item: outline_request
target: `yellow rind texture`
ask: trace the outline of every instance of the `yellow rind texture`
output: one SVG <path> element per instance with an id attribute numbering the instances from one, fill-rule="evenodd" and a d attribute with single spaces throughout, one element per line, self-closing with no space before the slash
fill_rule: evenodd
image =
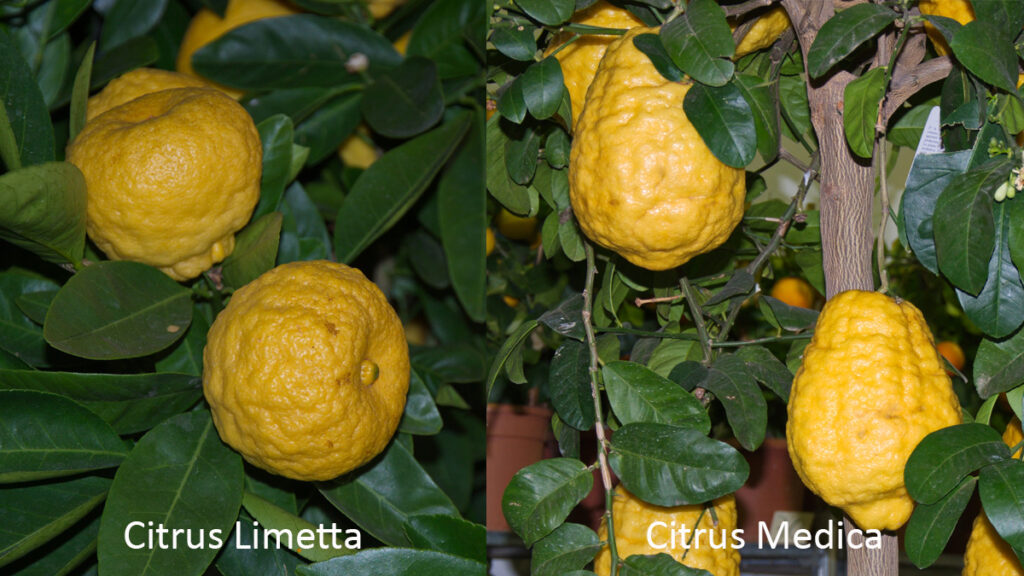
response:
<path id="1" fill-rule="evenodd" d="M 920 0 L 919 5 L 920 10 L 923 15 L 933 15 L 951 18 L 963 25 L 975 19 L 975 13 L 970 0 Z M 944 37 L 930 22 L 925 21 L 924 25 L 927 36 L 931 41 L 936 52 L 940 56 L 951 54 L 951 49 Z"/>
<path id="2" fill-rule="evenodd" d="M 976 518 L 965 550 L 963 576 L 1024 576 L 1024 569 L 1012 549 L 998 533 L 982 511 Z M 1014 418 L 1004 432 L 1003 441 L 1012 448 L 1023 440 L 1020 421 Z M 1020 449 L 1012 457 L 1020 458 Z"/>
<path id="3" fill-rule="evenodd" d="M 237 291 L 211 327 L 204 355 L 204 392 L 222 440 L 243 455 L 247 462 L 276 474 L 299 480 L 314 481 L 333 479 L 368 462 L 386 447 L 401 420 L 409 384 L 410 366 L 403 325 L 381 291 L 357 269 L 326 261 L 288 263 L 277 267 Z M 371 361 L 379 370 L 376 380 L 366 385 L 361 380 L 361 366 Z"/>
<path id="4" fill-rule="evenodd" d="M 247 223 L 259 198 L 262 158 L 260 138 L 248 113 L 234 100 L 211 88 L 179 88 L 151 93 L 111 109 L 90 121 L 68 148 L 67 159 L 83 172 L 87 189 L 87 233 L 110 259 L 138 261 L 157 267 L 179 282 L 195 277 L 233 252 L 234 234 Z"/>
<path id="5" fill-rule="evenodd" d="M 617 554 L 622 561 L 633 555 L 645 555 L 666 553 L 685 565 L 693 568 L 706 570 L 714 576 L 739 576 L 740 552 L 732 546 L 732 534 L 737 528 L 737 512 L 733 495 L 724 496 L 715 500 L 713 504 L 719 525 L 714 526 L 710 510 L 700 517 L 704 504 L 670 507 L 661 507 L 644 502 L 619 486 L 616 490 L 613 509 Z M 699 541 L 695 540 L 688 553 L 684 546 L 661 549 L 651 547 L 647 541 L 648 530 L 651 524 L 659 521 L 665 523 L 669 528 L 659 526 L 653 529 L 651 535 L 655 543 L 670 543 L 670 531 L 685 527 L 705 530 Z M 596 558 L 594 572 L 600 576 L 610 575 L 611 557 L 610 550 L 606 547 L 601 550 Z M 714 531 L 713 542 L 716 547 L 727 541 L 725 548 L 711 547 L 708 530 Z M 598 534 L 603 541 L 607 539 L 606 525 L 602 524 Z"/>
<path id="6" fill-rule="evenodd" d="M 619 36 L 587 34 L 581 37 L 555 55 L 561 66 L 565 85 L 569 93 L 574 125 L 576 125 L 583 109 L 588 88 L 593 80 L 601 60 L 607 48 Z M 611 4 L 604 0 L 600 0 L 589 7 L 575 14 L 572 19 L 573 23 L 605 28 L 628 29 L 643 25 L 643 22 L 629 11 Z M 554 37 L 545 53 L 546 56 L 570 39 L 574 34 L 564 31 Z"/>
<path id="7" fill-rule="evenodd" d="M 813 338 L 804 353 L 803 362 L 795 378 L 788 405 L 787 442 L 794 466 L 806 486 L 830 504 L 842 508 L 861 529 L 897 530 L 911 515 L 913 502 L 906 492 L 903 477 L 905 463 L 918 442 L 934 430 L 961 423 L 961 409 L 922 315 L 910 302 L 898 302 L 878 292 L 846 291 L 831 299 L 821 312 Z"/>
<path id="8" fill-rule="evenodd" d="M 754 24 L 736 47 L 734 58 L 738 59 L 750 53 L 770 47 L 791 25 L 788 15 L 784 8 L 780 6 L 775 6 L 760 15 Z"/>
<path id="9" fill-rule="evenodd" d="M 139 68 L 128 72 L 108 83 L 102 91 L 88 99 L 86 120 L 89 121 L 110 109 L 121 105 L 151 93 L 169 89 L 190 87 L 197 88 L 211 87 L 205 81 L 199 78 L 175 72 L 151 68 Z"/>
<path id="10" fill-rule="evenodd" d="M 711 153 L 683 111 L 683 99 L 690 85 L 667 81 L 632 43 L 635 36 L 644 33 L 657 33 L 657 29 L 637 27 L 610 45 L 595 77 L 573 141 L 570 162 L 570 196 L 574 212 L 584 233 L 594 242 L 616 252 L 634 264 L 654 271 L 673 268 L 724 243 L 742 217 L 745 194 L 744 171 L 725 165 Z"/>

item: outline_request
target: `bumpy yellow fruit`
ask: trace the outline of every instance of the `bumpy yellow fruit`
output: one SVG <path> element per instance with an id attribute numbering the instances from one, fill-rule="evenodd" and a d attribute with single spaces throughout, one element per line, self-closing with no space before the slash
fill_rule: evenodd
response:
<path id="1" fill-rule="evenodd" d="M 735 52 L 735 58 L 739 58 L 750 53 L 770 47 L 791 25 L 787 12 L 780 6 L 775 6 L 759 16 L 753 25 L 737 46 Z M 734 29 L 739 25 L 731 23 L 731 27 Z"/>
<path id="2" fill-rule="evenodd" d="M 970 0 L 920 0 L 919 5 L 922 14 L 948 17 L 954 19 L 962 25 L 974 20 L 975 13 Z M 951 50 L 943 35 L 930 23 L 926 21 L 924 25 L 926 33 L 931 41 L 937 54 L 941 56 L 949 54 Z"/>
<path id="3" fill-rule="evenodd" d="M 89 98 L 87 105 L 87 112 L 86 119 L 89 121 L 110 109 L 151 93 L 174 88 L 201 88 L 210 86 L 204 80 L 191 76 L 170 71 L 150 68 L 139 68 L 124 74 L 108 83 L 106 87 L 99 93 Z"/>
<path id="4" fill-rule="evenodd" d="M 263 19 L 302 13 L 290 4 L 282 0 L 230 0 L 222 17 L 206 8 L 200 10 L 192 19 L 182 40 L 176 62 L 176 68 L 178 72 L 196 76 L 192 63 L 192 57 L 195 52 L 228 32 L 245 24 Z M 216 86 L 236 99 L 242 95 L 241 91 L 221 85 Z"/>
<path id="5" fill-rule="evenodd" d="M 965 551 L 963 576 L 1024 576 L 1024 569 L 1012 549 L 1002 538 L 991 524 L 984 513 L 980 513 L 975 519 L 970 537 Z M 1003 441 L 1012 448 L 1023 440 L 1020 421 L 1015 418 L 1005 429 Z M 1020 458 L 1019 449 L 1013 458 Z"/>
<path id="6" fill-rule="evenodd" d="M 637 27 L 609 46 L 591 86 L 573 142 L 570 159 L 570 196 L 575 215 L 584 233 L 597 244 L 615 251 L 636 265 L 653 270 L 671 269 L 724 243 L 742 217 L 745 193 L 744 171 L 725 165 L 712 154 L 683 111 L 683 99 L 690 85 L 666 80 L 634 45 L 633 38 L 640 33 L 657 33 L 657 29 Z"/>
<path id="7" fill-rule="evenodd" d="M 581 37 L 555 55 L 561 66 L 565 85 L 569 93 L 574 125 L 576 125 L 582 112 L 588 88 L 593 80 L 604 53 L 617 36 L 588 34 Z M 643 25 L 643 22 L 629 11 L 610 4 L 604 0 L 600 0 L 587 8 L 575 14 L 572 19 L 573 23 L 605 28 L 628 29 Z M 545 54 L 550 54 L 572 37 L 572 33 L 564 32 L 555 36 Z"/>
<path id="8" fill-rule="evenodd" d="M 249 463 L 279 475 L 306 481 L 329 480 L 365 464 L 385 448 L 397 428 L 404 409 L 410 374 L 408 350 L 403 325 L 381 291 L 357 269 L 326 261 L 284 263 L 237 291 L 210 329 L 204 355 L 203 389 L 221 439 L 242 454 Z"/>
<path id="9" fill-rule="evenodd" d="M 733 547 L 732 534 L 737 528 L 737 514 L 734 496 L 729 495 L 716 499 L 713 504 L 719 525 L 714 525 L 710 511 L 706 512 L 700 517 L 705 505 L 689 505 L 673 507 L 663 507 L 646 503 L 619 486 L 616 490 L 613 508 L 615 538 L 618 556 L 623 560 L 632 555 L 669 554 L 678 561 L 693 568 L 706 570 L 715 576 L 739 576 L 740 552 Z M 672 546 L 671 531 L 689 527 L 691 533 L 701 529 L 699 536 L 695 536 L 688 553 L 684 543 L 677 543 Z M 608 576 L 611 571 L 611 553 L 605 546 L 596 557 L 594 571 L 600 576 Z M 669 548 L 653 548 L 648 541 L 648 528 L 655 522 L 664 522 L 666 527 L 657 526 L 651 532 L 651 540 L 657 545 L 668 544 Z M 602 523 L 599 534 L 603 541 L 607 538 L 607 527 Z"/>
<path id="10" fill-rule="evenodd" d="M 237 102 L 212 88 L 179 88 L 152 93 L 115 107 L 93 119 L 69 146 L 66 158 L 83 172 L 87 187 L 87 231 L 91 239 L 112 260 L 133 260 L 155 266 L 180 282 L 194 277 L 229 255 L 234 247 L 234 234 L 247 223 L 259 198 L 262 161 L 261 141 L 251 117 Z"/>
<path id="11" fill-rule="evenodd" d="M 813 338 L 804 353 L 803 362 L 793 383 L 788 406 L 787 440 L 794 467 L 806 485 L 829 504 L 842 508 L 862 529 L 896 530 L 906 522 L 914 506 L 905 489 L 903 472 L 906 461 L 919 442 L 931 432 L 961 422 L 961 410 L 926 323 L 919 310 L 907 301 L 898 302 L 878 292 L 846 291 L 832 298 L 821 311 Z"/>

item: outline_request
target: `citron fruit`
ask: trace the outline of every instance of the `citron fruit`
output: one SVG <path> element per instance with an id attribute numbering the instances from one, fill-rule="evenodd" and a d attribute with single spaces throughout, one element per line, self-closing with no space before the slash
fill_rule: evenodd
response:
<path id="1" fill-rule="evenodd" d="M 963 25 L 975 19 L 975 13 L 970 0 L 920 0 L 919 5 L 920 10 L 923 15 L 933 15 L 951 18 Z M 943 56 L 951 53 L 951 49 L 942 34 L 929 22 L 925 21 L 924 27 L 927 35 L 931 41 L 937 54 Z"/>
<path id="2" fill-rule="evenodd" d="M 736 47 L 734 57 L 739 58 L 753 52 L 770 47 L 791 25 L 788 15 L 784 8 L 780 6 L 776 6 L 759 15 L 754 23 Z M 739 26 L 741 22 L 729 24 L 734 29 Z"/>
<path id="3" fill-rule="evenodd" d="M 770 296 L 777 299 L 790 306 L 806 308 L 811 308 L 813 304 L 815 295 L 814 290 L 807 281 L 801 278 L 791 277 L 784 277 L 779 279 L 774 283 L 770 292 Z"/>
<path id="4" fill-rule="evenodd" d="M 196 51 L 219 38 L 228 32 L 243 25 L 262 19 L 301 14 L 299 10 L 287 2 L 280 0 L 230 0 L 222 17 L 207 8 L 200 9 L 192 19 L 182 39 L 176 61 L 177 72 L 197 76 L 192 65 L 192 57 Z M 236 99 L 242 95 L 241 91 L 221 85 L 216 86 Z"/>
<path id="5" fill-rule="evenodd" d="M 942 356 L 955 368 L 962 371 L 966 363 L 966 357 L 960 345 L 952 341 L 942 341 L 937 344 L 937 349 Z"/>
<path id="6" fill-rule="evenodd" d="M 904 486 L 904 466 L 914 448 L 929 433 L 961 422 L 961 409 L 931 338 L 931 333 L 920 311 L 907 301 L 897 301 L 881 293 L 865 291 L 844 291 L 827 302 L 818 319 L 816 328 L 793 383 L 788 406 L 787 443 L 794 467 L 805 484 L 825 501 L 844 510 L 861 529 L 896 530 L 905 523 L 914 505 Z"/>
<path id="7" fill-rule="evenodd" d="M 588 88 L 593 80 L 600 62 L 607 48 L 618 37 L 610 35 L 585 34 L 554 55 L 561 65 L 565 85 L 569 93 L 574 125 L 576 125 L 583 109 Z M 642 21 L 626 9 L 615 6 L 604 0 L 599 0 L 587 8 L 575 14 L 571 20 L 572 23 L 606 28 L 627 29 L 643 25 Z M 563 32 L 553 38 L 544 55 L 549 55 L 574 36 L 573 32 Z"/>
<path id="8" fill-rule="evenodd" d="M 381 291 L 357 269 L 326 261 L 284 263 L 237 291 L 211 327 L 204 353 L 203 387 L 220 437 L 253 465 L 292 479 L 315 481 L 333 479 L 370 461 L 386 447 L 402 418 L 411 370 L 403 325 Z"/>
<path id="9" fill-rule="evenodd" d="M 999 534 L 982 511 L 975 519 L 965 552 L 963 576 L 1024 576 L 1024 569 L 1012 549 Z M 1015 418 L 1004 431 L 1003 440 L 1009 447 L 1015 447 L 1023 439 L 1020 422 Z M 1019 449 L 1014 456 L 1015 459 L 1020 457 Z"/>
<path id="10" fill-rule="evenodd" d="M 67 149 L 67 160 L 78 167 L 84 175 L 87 188 L 87 233 L 100 249 L 112 260 L 133 260 L 157 267 L 179 282 L 195 277 L 233 252 L 235 233 L 247 223 L 259 198 L 262 162 L 261 140 L 250 116 L 238 103 L 217 90 L 208 88 L 178 88 L 151 93 L 112 108 L 89 121 Z"/>
<path id="11" fill-rule="evenodd" d="M 613 506 L 614 529 L 617 554 L 622 561 L 632 555 L 668 554 L 688 567 L 706 570 L 715 576 L 739 576 L 740 554 L 733 546 L 732 534 L 737 528 L 737 514 L 734 496 L 728 495 L 717 499 L 712 503 L 719 523 L 714 525 L 711 512 L 703 504 L 664 507 L 646 503 L 619 486 L 616 490 Z M 608 576 L 611 572 L 611 553 L 605 546 L 596 557 L 594 571 L 600 576 Z M 674 546 L 671 532 L 686 527 L 691 535 L 700 529 L 687 551 L 686 542 L 680 542 L 677 531 Z M 608 539 L 606 526 L 603 522 L 598 534 L 602 540 Z M 653 543 L 659 545 L 666 544 L 668 548 L 654 548 L 649 544 L 648 535 Z M 663 522 L 666 526 L 650 527 L 657 522 Z"/>
<path id="12" fill-rule="evenodd" d="M 609 46 L 592 84 L 573 140 L 570 158 L 570 198 L 575 215 L 584 233 L 597 244 L 616 252 L 634 264 L 653 270 L 671 269 L 724 243 L 743 215 L 745 192 L 744 170 L 727 166 L 712 154 L 683 111 L 683 99 L 690 85 L 666 80 L 655 68 L 647 56 L 634 46 L 633 37 L 645 33 L 657 33 L 657 29 L 637 27 Z"/>
<path id="13" fill-rule="evenodd" d="M 536 217 L 523 217 L 516 215 L 504 208 L 502 208 L 495 220 L 496 227 L 503 236 L 512 240 L 527 241 L 534 241 L 537 235 L 538 223 Z"/>
<path id="14" fill-rule="evenodd" d="M 139 68 L 128 72 L 108 83 L 102 91 L 88 99 L 86 121 L 90 121 L 106 111 L 148 94 L 164 90 L 178 88 L 198 88 L 211 87 L 208 83 L 199 78 L 170 71 L 150 68 Z"/>

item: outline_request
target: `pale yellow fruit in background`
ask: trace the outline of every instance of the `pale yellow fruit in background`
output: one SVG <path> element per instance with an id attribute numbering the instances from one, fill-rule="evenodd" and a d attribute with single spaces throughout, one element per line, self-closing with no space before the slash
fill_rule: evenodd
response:
<path id="1" fill-rule="evenodd" d="M 583 36 L 556 54 L 555 58 L 560 61 L 565 85 L 570 96 L 573 118 L 573 125 L 577 124 L 583 109 L 587 91 L 596 73 L 599 63 L 607 48 L 619 36 L 587 34 Z M 643 25 L 642 21 L 627 10 L 613 5 L 604 0 L 600 0 L 588 8 L 575 14 L 571 20 L 573 23 L 606 28 L 627 29 Z M 563 32 L 553 38 L 545 54 L 550 54 L 574 35 L 570 32 Z"/>
<path id="2" fill-rule="evenodd" d="M 770 47 L 791 25 L 788 15 L 784 8 L 780 6 L 775 6 L 758 16 L 754 24 L 737 45 L 734 57 L 739 58 L 747 54 Z M 734 29 L 738 24 L 730 24 Z"/>
<path id="3" fill-rule="evenodd" d="M 151 68 L 139 68 L 124 74 L 108 83 L 102 91 L 89 98 L 87 105 L 87 122 L 110 109 L 116 107 L 145 95 L 163 90 L 189 87 L 198 88 L 211 87 L 207 82 L 199 78 L 170 71 Z"/>
<path id="4" fill-rule="evenodd" d="M 962 25 L 974 20 L 976 15 L 970 0 L 920 0 L 919 7 L 923 15 L 931 15 L 942 16 L 954 19 Z M 931 41 L 937 54 L 941 56 L 951 53 L 951 49 L 942 34 L 930 23 L 926 21 L 924 25 L 926 33 Z"/>
<path id="5" fill-rule="evenodd" d="M 538 232 L 538 221 L 536 217 L 525 217 L 516 215 L 504 208 L 502 208 L 495 218 L 495 224 L 499 232 L 504 236 L 512 240 L 527 241 L 534 241 Z"/>
<path id="6" fill-rule="evenodd" d="M 402 56 L 406 55 L 408 45 L 412 35 L 412 30 L 406 32 L 401 36 L 393 42 L 393 46 Z"/>
<path id="7" fill-rule="evenodd" d="M 176 62 L 177 72 L 197 76 L 192 66 L 192 57 L 195 52 L 228 32 L 245 24 L 263 19 L 298 14 L 302 12 L 287 2 L 279 0 L 230 0 L 222 18 L 212 11 L 205 8 L 196 13 L 189 25 L 182 40 Z M 216 86 L 236 99 L 242 95 L 241 91 L 221 85 Z"/>
<path id="8" fill-rule="evenodd" d="M 982 511 L 975 519 L 970 537 L 965 551 L 963 576 L 1024 576 L 1024 569 L 1010 546 L 1004 541 Z M 1013 449 L 1023 438 L 1020 421 L 1014 418 L 1004 431 L 1003 441 Z M 1020 458 L 1020 449 L 1012 457 Z"/>
<path id="9" fill-rule="evenodd" d="M 191 279 L 232 253 L 235 233 L 247 223 L 259 198 L 262 163 L 261 141 L 251 117 L 237 102 L 217 90 L 208 88 L 179 88 L 151 93 L 116 107 L 90 121 L 67 149 L 67 160 L 82 170 L 87 186 L 87 234 L 110 259 L 136 261 L 152 265 L 179 281 Z"/>
<path id="10" fill-rule="evenodd" d="M 683 99 L 690 85 L 667 81 L 634 45 L 633 38 L 638 34 L 658 32 L 652 28 L 635 28 L 609 46 L 591 86 L 573 143 L 570 160 L 570 197 L 575 215 L 584 233 L 597 244 L 614 251 L 636 265 L 653 270 L 671 269 L 724 243 L 743 215 L 745 192 L 744 170 L 727 166 L 712 154 L 683 111 Z"/>
<path id="11" fill-rule="evenodd" d="M 237 291 L 211 327 L 204 353 L 203 389 L 221 438 L 253 465 L 289 478 L 310 481 L 333 479 L 370 461 L 387 446 L 403 414 L 411 371 L 404 327 L 382 292 L 357 269 L 327 261 L 282 264 Z"/>
<path id="12" fill-rule="evenodd" d="M 714 526 L 710 510 L 701 516 L 704 504 L 669 507 L 663 507 L 646 503 L 619 486 L 616 490 L 613 506 L 614 531 L 618 557 L 623 560 L 632 555 L 668 554 L 689 567 L 706 570 L 715 576 L 739 576 L 740 552 L 732 546 L 732 534 L 737 528 L 737 514 L 734 496 L 729 495 L 716 499 L 713 504 L 719 524 Z M 688 551 L 682 546 L 662 549 L 651 547 L 647 539 L 650 524 L 661 521 L 669 527 L 655 527 L 651 532 L 651 538 L 655 544 L 671 544 L 670 531 L 686 527 L 693 531 L 698 529 L 703 530 L 700 541 L 695 540 Z M 610 575 L 611 553 L 605 546 L 596 557 L 594 571 L 600 576 Z M 603 540 L 608 539 L 606 526 L 603 522 L 598 535 Z M 713 548 L 709 531 L 713 531 Z M 727 546 L 721 548 L 723 542 L 728 542 Z"/>
<path id="13" fill-rule="evenodd" d="M 879 292 L 846 291 L 829 300 L 819 316 L 813 338 L 804 353 L 802 365 L 793 382 L 788 407 L 787 442 L 794 467 L 806 485 L 829 504 L 843 509 L 861 529 L 896 530 L 907 521 L 914 505 L 904 486 L 904 465 L 915 447 L 929 433 L 961 422 L 961 410 L 926 323 L 919 310 L 907 301 L 899 302 Z"/>
<path id="14" fill-rule="evenodd" d="M 360 125 L 340 146 L 338 152 L 339 156 L 345 165 L 361 169 L 367 169 L 376 161 L 380 154 L 376 147 L 369 140 L 369 129 L 364 125 Z"/>
<path id="15" fill-rule="evenodd" d="M 380 19 L 389 15 L 395 10 L 406 3 L 406 0 L 368 0 L 367 2 L 368 8 L 372 16 L 376 19 Z"/>

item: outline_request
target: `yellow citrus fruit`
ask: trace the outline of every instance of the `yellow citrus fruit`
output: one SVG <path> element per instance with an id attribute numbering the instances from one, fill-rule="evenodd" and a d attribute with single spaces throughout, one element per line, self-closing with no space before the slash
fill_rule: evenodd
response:
<path id="1" fill-rule="evenodd" d="M 970 537 L 965 551 L 963 576 L 1024 576 L 1024 569 L 1012 549 L 998 533 L 982 511 L 975 519 Z M 1003 437 L 1004 442 L 1012 448 L 1024 439 L 1019 421 L 1015 417 L 1005 430 Z M 1019 458 L 1020 453 L 1019 449 L 1013 458 Z"/>
<path id="2" fill-rule="evenodd" d="M 138 261 L 157 267 L 178 281 L 193 278 L 229 255 L 234 247 L 234 234 L 247 223 L 259 198 L 262 161 L 261 141 L 250 116 L 236 101 L 211 88 L 179 88 L 151 93 L 111 109 L 88 123 L 67 149 L 67 159 L 82 171 L 87 185 L 87 233 L 110 259 Z"/>
<path id="3" fill-rule="evenodd" d="M 815 294 L 814 290 L 807 281 L 801 278 L 791 277 L 784 277 L 776 281 L 771 289 L 770 296 L 779 300 L 790 306 L 806 308 L 811 308 L 813 304 Z"/>
<path id="4" fill-rule="evenodd" d="M 86 120 L 89 121 L 110 109 L 121 105 L 151 93 L 174 88 L 198 88 L 211 87 L 208 83 L 199 78 L 170 71 L 150 68 L 139 68 L 124 74 L 108 83 L 102 91 L 88 99 Z"/>
<path id="5" fill-rule="evenodd" d="M 671 507 L 662 507 L 644 502 L 619 486 L 616 490 L 613 506 L 615 541 L 619 558 L 623 560 L 632 555 L 645 555 L 666 553 L 689 567 L 706 570 L 715 576 L 739 576 L 740 552 L 733 547 L 732 534 L 737 528 L 737 514 L 734 496 L 729 495 L 716 499 L 713 504 L 719 525 L 714 525 L 710 510 L 705 512 L 702 504 Z M 594 571 L 600 576 L 608 576 L 611 571 L 611 553 L 605 546 L 596 557 Z M 678 543 L 678 531 L 676 535 L 677 542 L 673 547 L 670 532 L 686 527 L 691 534 L 700 529 L 699 538 L 695 536 L 688 552 L 684 543 Z M 598 534 L 603 541 L 607 538 L 606 526 L 603 522 Z M 653 544 L 667 544 L 669 548 L 653 548 L 648 541 L 648 530 Z M 651 528 L 655 522 L 663 522 L 666 526 L 657 525 Z"/>
<path id="6" fill-rule="evenodd" d="M 237 291 L 211 327 L 204 353 L 203 386 L 220 437 L 252 464 L 281 476 L 308 481 L 333 479 L 370 461 L 387 446 L 403 414 L 410 374 L 409 354 L 403 326 L 382 292 L 357 269 L 327 261 L 284 263 Z"/>
<path id="7" fill-rule="evenodd" d="M 404 56 L 406 54 L 409 42 L 411 38 L 412 31 L 410 30 L 398 38 L 393 44 L 394 48 L 401 54 Z"/>
<path id="8" fill-rule="evenodd" d="M 177 72 L 197 76 L 192 65 L 192 57 L 195 52 L 230 31 L 241 26 L 261 19 L 292 15 L 302 12 L 283 0 L 229 0 L 223 17 L 206 8 L 200 10 L 192 19 L 182 39 L 176 62 Z M 224 86 L 216 86 L 235 98 L 241 97 L 242 91 Z"/>
<path id="9" fill-rule="evenodd" d="M 367 0 L 368 8 L 372 16 L 376 19 L 380 19 L 385 17 L 392 13 L 396 9 L 402 5 L 405 4 L 406 0 Z"/>
<path id="10" fill-rule="evenodd" d="M 780 6 L 775 6 L 760 15 L 747 33 L 736 47 L 734 58 L 739 58 L 747 54 L 770 47 L 791 25 L 788 15 L 784 8 Z M 730 27 L 734 29 L 742 22 L 730 23 Z"/>
<path id="11" fill-rule="evenodd" d="M 494 233 L 492 229 L 488 227 L 485 233 L 485 256 L 489 256 L 494 250 L 496 241 Z"/>
<path id="12" fill-rule="evenodd" d="M 509 295 L 504 295 L 502 298 L 504 303 L 510 308 L 514 308 L 518 305 L 520 301 L 519 299 Z"/>
<path id="13" fill-rule="evenodd" d="M 376 161 L 380 154 L 376 148 L 369 139 L 369 129 L 364 125 L 362 125 L 343 142 L 339 148 L 338 153 L 345 165 L 366 170 Z"/>
<path id="14" fill-rule="evenodd" d="M 950 341 L 942 341 L 936 345 L 938 352 L 952 365 L 958 370 L 963 370 L 966 363 L 966 357 L 961 347 L 956 342 Z"/>
<path id="15" fill-rule="evenodd" d="M 931 15 L 942 16 L 954 19 L 962 25 L 974 20 L 976 15 L 970 0 L 920 0 L 919 7 L 923 15 Z M 924 25 L 926 33 L 931 41 L 937 54 L 941 56 L 951 53 L 951 49 L 942 34 L 930 23 L 926 21 Z"/>
<path id="16" fill-rule="evenodd" d="M 429 328 L 423 320 L 419 319 L 415 319 L 404 325 L 404 332 L 406 340 L 411 345 L 422 346 L 426 344 L 429 338 L 430 332 Z"/>
<path id="17" fill-rule="evenodd" d="M 683 99 L 690 85 L 666 80 L 634 45 L 633 38 L 640 33 L 657 33 L 657 29 L 636 27 L 609 46 L 588 93 L 586 106 L 577 127 L 570 158 L 570 197 L 574 212 L 584 233 L 597 244 L 614 251 L 636 265 L 653 270 L 671 269 L 724 243 L 742 217 L 745 194 L 744 170 L 726 166 L 711 153 L 683 111 Z"/>
<path id="18" fill-rule="evenodd" d="M 814 334 L 793 383 L 788 406 L 787 440 L 794 467 L 806 485 L 827 502 L 844 510 L 861 529 L 896 530 L 904 524 L 913 510 L 913 502 L 906 492 L 903 475 L 905 463 L 917 444 L 930 432 L 962 422 L 960 407 L 931 338 L 931 333 L 920 311 L 907 301 L 897 301 L 881 293 L 865 291 L 846 291 L 829 300 L 820 314 Z"/>
<path id="19" fill-rule="evenodd" d="M 503 207 L 496 218 L 496 225 L 499 232 L 504 236 L 512 240 L 528 241 L 532 242 L 537 234 L 538 223 L 536 217 L 522 217 L 514 214 Z"/>
<path id="20" fill-rule="evenodd" d="M 608 46 L 615 40 L 617 36 L 588 34 L 581 37 L 555 55 L 561 65 L 565 85 L 569 93 L 573 117 L 573 126 L 577 124 L 583 109 L 588 88 L 593 80 L 600 62 Z M 606 28 L 627 29 L 643 25 L 642 21 L 627 10 L 613 5 L 604 0 L 600 0 L 589 7 L 575 14 L 570 22 L 574 23 Z M 570 32 L 563 32 L 553 38 L 544 55 L 550 54 L 574 35 Z"/>

